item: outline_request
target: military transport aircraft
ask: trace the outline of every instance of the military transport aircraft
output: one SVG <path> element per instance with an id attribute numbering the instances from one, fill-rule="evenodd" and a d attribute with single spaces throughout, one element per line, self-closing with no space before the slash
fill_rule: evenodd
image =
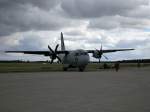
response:
<path id="1" fill-rule="evenodd" d="M 94 58 L 99 59 L 99 64 L 100 62 L 100 60 L 103 55 L 107 60 L 108 58 L 102 54 L 105 53 L 109 53 L 118 51 L 122 51 L 133 50 L 135 49 L 117 49 L 103 50 L 102 48 L 102 44 L 100 50 L 96 49 L 97 50 L 85 50 L 81 49 L 75 50 L 67 50 L 66 51 L 63 37 L 63 33 L 61 31 L 61 50 L 58 50 L 58 48 L 59 44 L 56 45 L 55 50 L 53 50 L 48 44 L 48 47 L 49 51 L 4 51 L 7 53 L 17 53 L 32 54 L 48 56 L 50 56 L 51 62 L 50 61 L 51 65 L 55 59 L 59 59 L 57 60 L 63 64 L 63 70 L 66 71 L 67 71 L 68 68 L 75 68 L 75 67 L 79 68 L 79 71 L 84 71 L 85 68 L 89 61 L 89 53 L 92 53 Z"/>

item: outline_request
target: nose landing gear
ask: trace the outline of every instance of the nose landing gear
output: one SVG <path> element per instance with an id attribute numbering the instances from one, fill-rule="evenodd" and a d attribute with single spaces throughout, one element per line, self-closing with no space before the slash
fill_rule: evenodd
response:
<path id="1" fill-rule="evenodd" d="M 85 66 L 83 67 L 84 66 L 80 67 L 79 66 L 78 71 L 83 72 L 85 70 Z M 63 71 L 67 71 L 69 67 L 63 67 Z"/>
<path id="2" fill-rule="evenodd" d="M 78 70 L 81 72 L 83 72 L 85 70 L 85 66 L 82 66 L 81 68 L 80 66 Z"/>
<path id="3" fill-rule="evenodd" d="M 69 69 L 67 67 L 63 67 L 63 71 L 67 71 Z"/>

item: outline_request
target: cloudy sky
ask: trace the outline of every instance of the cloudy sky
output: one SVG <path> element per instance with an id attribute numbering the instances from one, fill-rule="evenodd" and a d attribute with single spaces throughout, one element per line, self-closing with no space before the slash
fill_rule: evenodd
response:
<path id="1" fill-rule="evenodd" d="M 106 54 L 110 60 L 131 59 L 138 58 L 150 58 L 150 0 L 0 0 L 0 51 L 11 50 L 48 50 L 47 47 L 48 44 L 53 47 L 58 43 L 60 43 L 60 32 L 64 32 L 65 43 L 68 50 L 81 49 L 99 49 L 102 42 L 104 49 L 125 48 L 135 48 L 135 51 L 125 52 L 119 52 L 110 54 Z M 49 59 L 48 57 L 31 55 L 13 54 L 7 54 L 0 52 L 0 60 L 12 59 L 33 60 L 45 60 Z"/>

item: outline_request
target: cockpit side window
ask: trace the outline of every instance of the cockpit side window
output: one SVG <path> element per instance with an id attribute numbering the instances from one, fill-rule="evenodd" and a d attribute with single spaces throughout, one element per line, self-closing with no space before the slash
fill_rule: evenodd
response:
<path id="1" fill-rule="evenodd" d="M 78 52 L 74 54 L 76 55 L 75 56 L 85 55 L 89 54 L 86 52 L 79 52 L 81 53 Z"/>

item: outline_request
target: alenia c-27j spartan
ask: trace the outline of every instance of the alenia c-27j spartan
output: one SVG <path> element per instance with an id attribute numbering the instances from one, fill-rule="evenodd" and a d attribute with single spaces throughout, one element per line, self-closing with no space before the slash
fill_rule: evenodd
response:
<path id="1" fill-rule="evenodd" d="M 89 53 L 92 53 L 94 58 L 99 59 L 99 64 L 100 62 L 100 60 L 103 55 L 107 60 L 107 57 L 102 54 L 106 53 L 110 53 L 113 52 L 122 51 L 135 50 L 133 49 L 119 49 L 103 50 L 102 48 L 102 44 L 100 50 L 85 50 L 81 49 L 73 50 L 67 50 L 66 51 L 63 37 L 63 33 L 61 31 L 61 50 L 58 50 L 58 46 L 60 45 L 57 44 L 54 51 L 48 44 L 48 47 L 49 51 L 4 51 L 7 53 L 17 53 L 32 54 L 48 56 L 50 56 L 51 62 L 50 61 L 51 65 L 55 59 L 59 59 L 57 60 L 63 64 L 63 70 L 66 71 L 69 69 L 67 68 L 75 68 L 75 67 L 79 68 L 79 71 L 84 71 L 85 68 L 89 61 L 90 57 L 89 58 Z"/>

